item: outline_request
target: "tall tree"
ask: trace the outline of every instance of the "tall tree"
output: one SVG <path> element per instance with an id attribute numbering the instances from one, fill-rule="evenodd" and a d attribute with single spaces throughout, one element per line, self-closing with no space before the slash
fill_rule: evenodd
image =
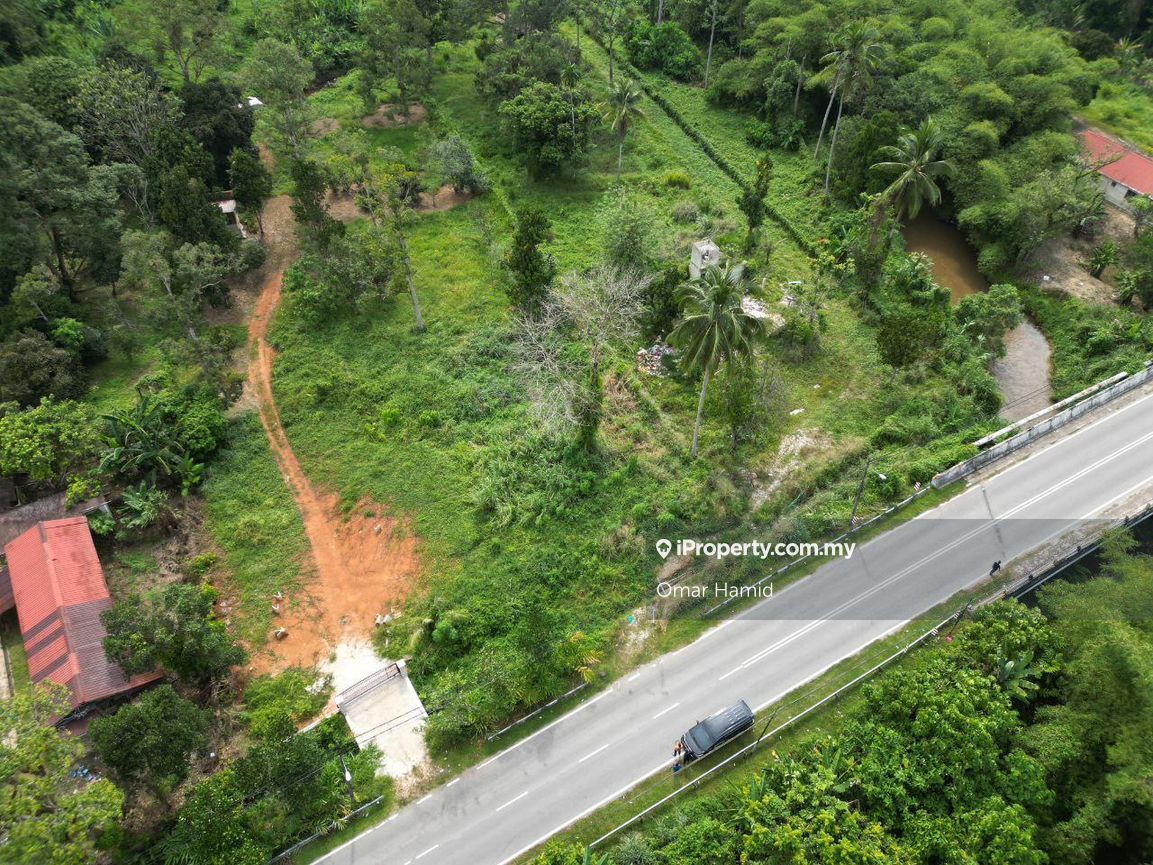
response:
<path id="1" fill-rule="evenodd" d="M 54 865 L 83 865 L 100 860 L 99 836 L 114 828 L 123 811 L 123 795 L 107 778 L 79 784 L 69 775 L 84 752 L 80 739 L 59 732 L 51 722 L 68 713 L 70 704 L 65 687 L 46 683 L 35 687 L 21 689 L 0 703 L 0 823 L 5 829 L 0 859 L 14 863 L 50 862 Z"/>
<path id="2" fill-rule="evenodd" d="M 897 220 L 906 214 L 914 220 L 924 203 L 936 208 L 942 196 L 936 179 L 954 175 L 953 163 L 939 157 L 944 145 L 944 132 L 930 116 L 917 129 L 903 131 L 896 144 L 883 147 L 878 151 L 889 159 L 874 164 L 871 169 L 897 175 L 882 195 L 884 202 L 897 206 Z"/>
<path id="3" fill-rule="evenodd" d="M 375 111 L 375 90 L 383 79 L 395 80 L 398 99 L 404 113 L 408 114 L 413 93 L 427 86 L 430 74 L 431 23 L 414 0 L 375 0 L 363 11 L 361 28 L 365 35 L 366 48 L 361 58 L 361 90 L 367 112 Z"/>
<path id="4" fill-rule="evenodd" d="M 757 161 L 753 182 L 743 190 L 738 200 L 738 205 L 746 217 L 748 226 L 745 245 L 748 250 L 752 247 L 756 233 L 763 223 L 766 212 L 766 202 L 773 175 L 773 164 L 771 158 L 766 154 Z"/>
<path id="5" fill-rule="evenodd" d="M 0 225 L 38 237 L 46 253 L 45 262 L 56 279 L 75 297 L 82 276 L 115 255 L 120 228 L 116 173 L 106 166 L 92 166 L 80 139 L 20 103 L 0 96 L 0 178 L 0 203 L 6 204 Z M 8 236 L 0 246 L 19 245 L 14 237 Z"/>
<path id="6" fill-rule="evenodd" d="M 884 50 L 875 27 L 865 22 L 853 21 L 840 30 L 836 38 L 836 47 L 822 58 L 822 63 L 834 69 L 833 83 L 817 146 L 819 152 L 832 103 L 837 100 L 838 108 L 827 160 L 824 188 L 827 195 L 831 169 L 845 101 L 856 98 L 868 88 Z"/>
<path id="7" fill-rule="evenodd" d="M 407 191 L 416 187 L 417 174 L 404 163 L 402 155 L 397 150 L 385 150 L 380 156 L 384 163 L 372 162 L 362 153 L 355 162 L 359 170 L 360 201 L 369 214 L 375 228 L 387 226 L 397 247 L 407 289 L 413 306 L 415 331 L 423 333 L 426 329 L 415 281 L 415 276 L 407 238 L 407 230 L 412 220 L 411 197 Z"/>
<path id="8" fill-rule="evenodd" d="M 624 143 L 632 124 L 644 118 L 644 111 L 641 106 L 643 94 L 636 82 L 619 80 L 612 87 L 609 100 L 611 128 L 618 138 L 618 152 L 617 175 L 619 181 L 622 168 Z"/>
<path id="9" fill-rule="evenodd" d="M 176 97 L 160 88 L 155 79 L 142 72 L 115 65 L 106 65 L 83 77 L 76 98 L 80 119 L 79 133 L 87 145 L 102 155 L 105 162 L 122 162 L 142 166 L 153 152 L 158 135 L 162 130 L 173 126 L 179 114 L 179 106 Z"/>
<path id="10" fill-rule="evenodd" d="M 230 163 L 230 176 L 234 197 L 240 207 L 248 213 L 255 214 L 261 234 L 263 235 L 262 212 L 265 204 L 270 197 L 273 189 L 272 176 L 256 153 L 243 148 L 238 148 L 232 152 Z"/>
<path id="11" fill-rule="evenodd" d="M 322 248 L 327 246 L 330 241 L 342 232 L 343 226 L 329 214 L 326 201 L 331 182 L 329 175 L 322 166 L 310 159 L 299 158 L 292 161 L 291 174 L 294 182 L 292 212 L 297 221 L 311 230 Z"/>
<path id="12" fill-rule="evenodd" d="M 307 121 L 307 90 L 314 80 L 314 70 L 310 61 L 301 56 L 296 47 L 265 37 L 252 46 L 244 72 L 245 78 L 254 90 L 261 93 L 264 101 L 278 114 L 280 131 L 295 152 L 299 152 Z"/>
<path id="13" fill-rule="evenodd" d="M 679 293 L 685 311 L 681 321 L 669 336 L 670 343 L 681 348 L 681 364 L 686 371 L 703 374 L 695 421 L 690 457 L 698 456 L 699 437 L 708 387 L 712 376 L 721 365 L 742 355 L 752 354 L 754 339 L 763 329 L 763 321 L 747 314 L 742 304 L 745 291 L 745 273 L 742 265 L 723 267 L 713 265 L 697 278 L 683 285 Z"/>
<path id="14" fill-rule="evenodd" d="M 185 84 L 199 80 L 200 73 L 210 58 L 217 37 L 225 25 L 226 19 L 217 0 L 154 0 L 147 5 L 146 24 L 158 43 L 173 54 L 179 65 Z"/>
<path id="15" fill-rule="evenodd" d="M 202 83 L 187 83 L 180 91 L 182 110 L 180 125 L 189 132 L 212 158 L 214 170 L 212 186 L 227 187 L 230 156 L 237 149 L 253 149 L 251 138 L 255 123 L 254 111 L 247 105 L 239 88 L 225 83 L 214 77 Z"/>
<path id="16" fill-rule="evenodd" d="M 719 8 L 719 0 L 709 0 L 709 36 L 704 77 L 704 85 L 707 89 L 711 68 L 711 63 L 713 52 L 716 25 Z"/>
<path id="17" fill-rule="evenodd" d="M 553 239 L 551 224 L 542 211 L 534 207 L 524 207 L 516 215 L 517 222 L 512 243 L 503 262 L 504 266 L 510 273 L 509 297 L 513 304 L 523 312 L 531 314 L 539 309 L 556 274 L 556 264 L 552 256 L 542 251 L 541 246 Z"/>
<path id="18" fill-rule="evenodd" d="M 187 681 L 202 685 L 223 679 L 233 666 L 245 663 L 248 654 L 228 635 L 224 623 L 214 617 L 216 594 L 212 587 L 183 584 L 171 584 L 148 596 L 132 595 L 119 601 L 100 616 L 108 632 L 103 644 L 106 654 L 129 675 L 161 667 Z"/>
<path id="19" fill-rule="evenodd" d="M 207 747 L 211 713 L 180 697 L 171 685 L 163 684 L 122 706 L 112 715 L 94 719 L 89 732 L 93 746 L 103 762 L 123 781 L 144 784 L 160 796 L 173 785 L 178 784 L 187 776 L 189 759 L 192 754 Z"/>
<path id="20" fill-rule="evenodd" d="M 534 408 L 547 425 L 575 427 L 579 444 L 586 451 L 595 451 L 603 412 L 603 364 L 612 345 L 634 339 L 643 311 L 643 298 L 651 279 L 637 271 L 602 266 L 584 273 L 571 275 L 561 280 L 550 293 L 537 316 L 521 318 L 518 330 L 518 368 L 525 376 Z M 574 341 L 580 348 L 579 352 L 572 351 Z"/>
<path id="21" fill-rule="evenodd" d="M 636 13 L 634 0 L 590 0 L 592 21 L 604 44 L 609 58 L 609 82 L 610 88 L 614 83 L 614 73 L 616 61 L 616 49 L 619 41 L 627 32 Z"/>

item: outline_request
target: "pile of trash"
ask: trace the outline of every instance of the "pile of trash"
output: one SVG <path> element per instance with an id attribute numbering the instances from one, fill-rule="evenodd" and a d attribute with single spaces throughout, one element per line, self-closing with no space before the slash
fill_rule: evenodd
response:
<path id="1" fill-rule="evenodd" d="M 675 349 L 667 345 L 657 342 L 647 349 L 642 348 L 637 351 L 637 371 L 656 376 L 664 376 L 667 371 L 663 362 L 664 357 L 674 357 L 676 353 Z"/>

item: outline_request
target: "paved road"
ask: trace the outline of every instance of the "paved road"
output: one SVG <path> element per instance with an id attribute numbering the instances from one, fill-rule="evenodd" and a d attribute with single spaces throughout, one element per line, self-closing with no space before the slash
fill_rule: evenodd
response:
<path id="1" fill-rule="evenodd" d="M 502 865 L 655 772 L 669 770 L 672 743 L 694 722 L 740 699 L 762 708 L 940 602 L 985 578 L 994 559 L 1008 562 L 1082 520 L 1091 519 L 1109 505 L 1153 488 L 1153 464 L 1148 457 L 1153 437 L 1152 394 L 1047 447 L 936 508 L 859 547 L 850 560 L 834 560 L 732 620 L 720 624 L 692 644 L 636 671 L 559 719 L 324 857 L 325 865 Z"/>

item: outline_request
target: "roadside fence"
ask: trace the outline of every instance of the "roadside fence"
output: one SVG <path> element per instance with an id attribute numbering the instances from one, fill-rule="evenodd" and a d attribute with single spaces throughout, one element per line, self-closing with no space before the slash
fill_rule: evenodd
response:
<path id="1" fill-rule="evenodd" d="M 940 489 L 994 462 L 1114 399 L 1137 388 L 1153 378 L 1153 361 L 1146 361 L 1144 369 L 1132 375 L 1122 373 L 1108 379 L 974 443 L 979 447 L 987 445 L 1001 435 L 1017 428 L 1028 427 L 1014 435 L 988 447 L 969 459 L 937 474 L 931 481 L 932 487 Z M 1030 426 L 1033 420 L 1049 414 L 1062 406 L 1069 406 Z"/>
<path id="2" fill-rule="evenodd" d="M 761 733 L 755 741 L 746 745 L 680 787 L 653 803 L 590 843 L 588 848 L 595 848 L 642 821 L 656 811 L 690 790 L 699 789 L 704 781 L 722 769 L 751 754 L 766 740 L 772 739 L 822 707 L 831 703 L 932 638 L 939 636 L 946 627 L 954 627 L 972 610 L 979 609 L 999 600 L 1021 597 L 1035 590 L 1096 551 L 1105 533 L 1120 528 L 1131 528 L 1153 514 L 1153 502 L 1139 511 L 1117 520 L 1102 529 L 1092 541 L 1078 545 L 1076 549 L 1037 573 L 1029 574 L 976 601 L 967 604 L 880 661 L 769 731 Z"/>

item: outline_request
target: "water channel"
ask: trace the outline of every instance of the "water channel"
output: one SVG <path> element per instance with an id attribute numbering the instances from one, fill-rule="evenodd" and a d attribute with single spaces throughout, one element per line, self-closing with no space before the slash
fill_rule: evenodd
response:
<path id="1" fill-rule="evenodd" d="M 1008 421 L 1018 420 L 1050 405 L 1050 346 L 1041 332 L 1031 321 L 1027 320 L 1005 336 L 1006 355 L 993 362 L 991 371 L 997 381 L 1003 400 L 1001 415 Z M 953 304 L 957 303 L 965 296 L 986 290 L 988 283 L 978 269 L 976 255 L 959 230 L 925 208 L 903 228 L 903 233 L 908 251 L 924 253 L 932 261 L 934 277 L 938 284 L 949 289 Z"/>

